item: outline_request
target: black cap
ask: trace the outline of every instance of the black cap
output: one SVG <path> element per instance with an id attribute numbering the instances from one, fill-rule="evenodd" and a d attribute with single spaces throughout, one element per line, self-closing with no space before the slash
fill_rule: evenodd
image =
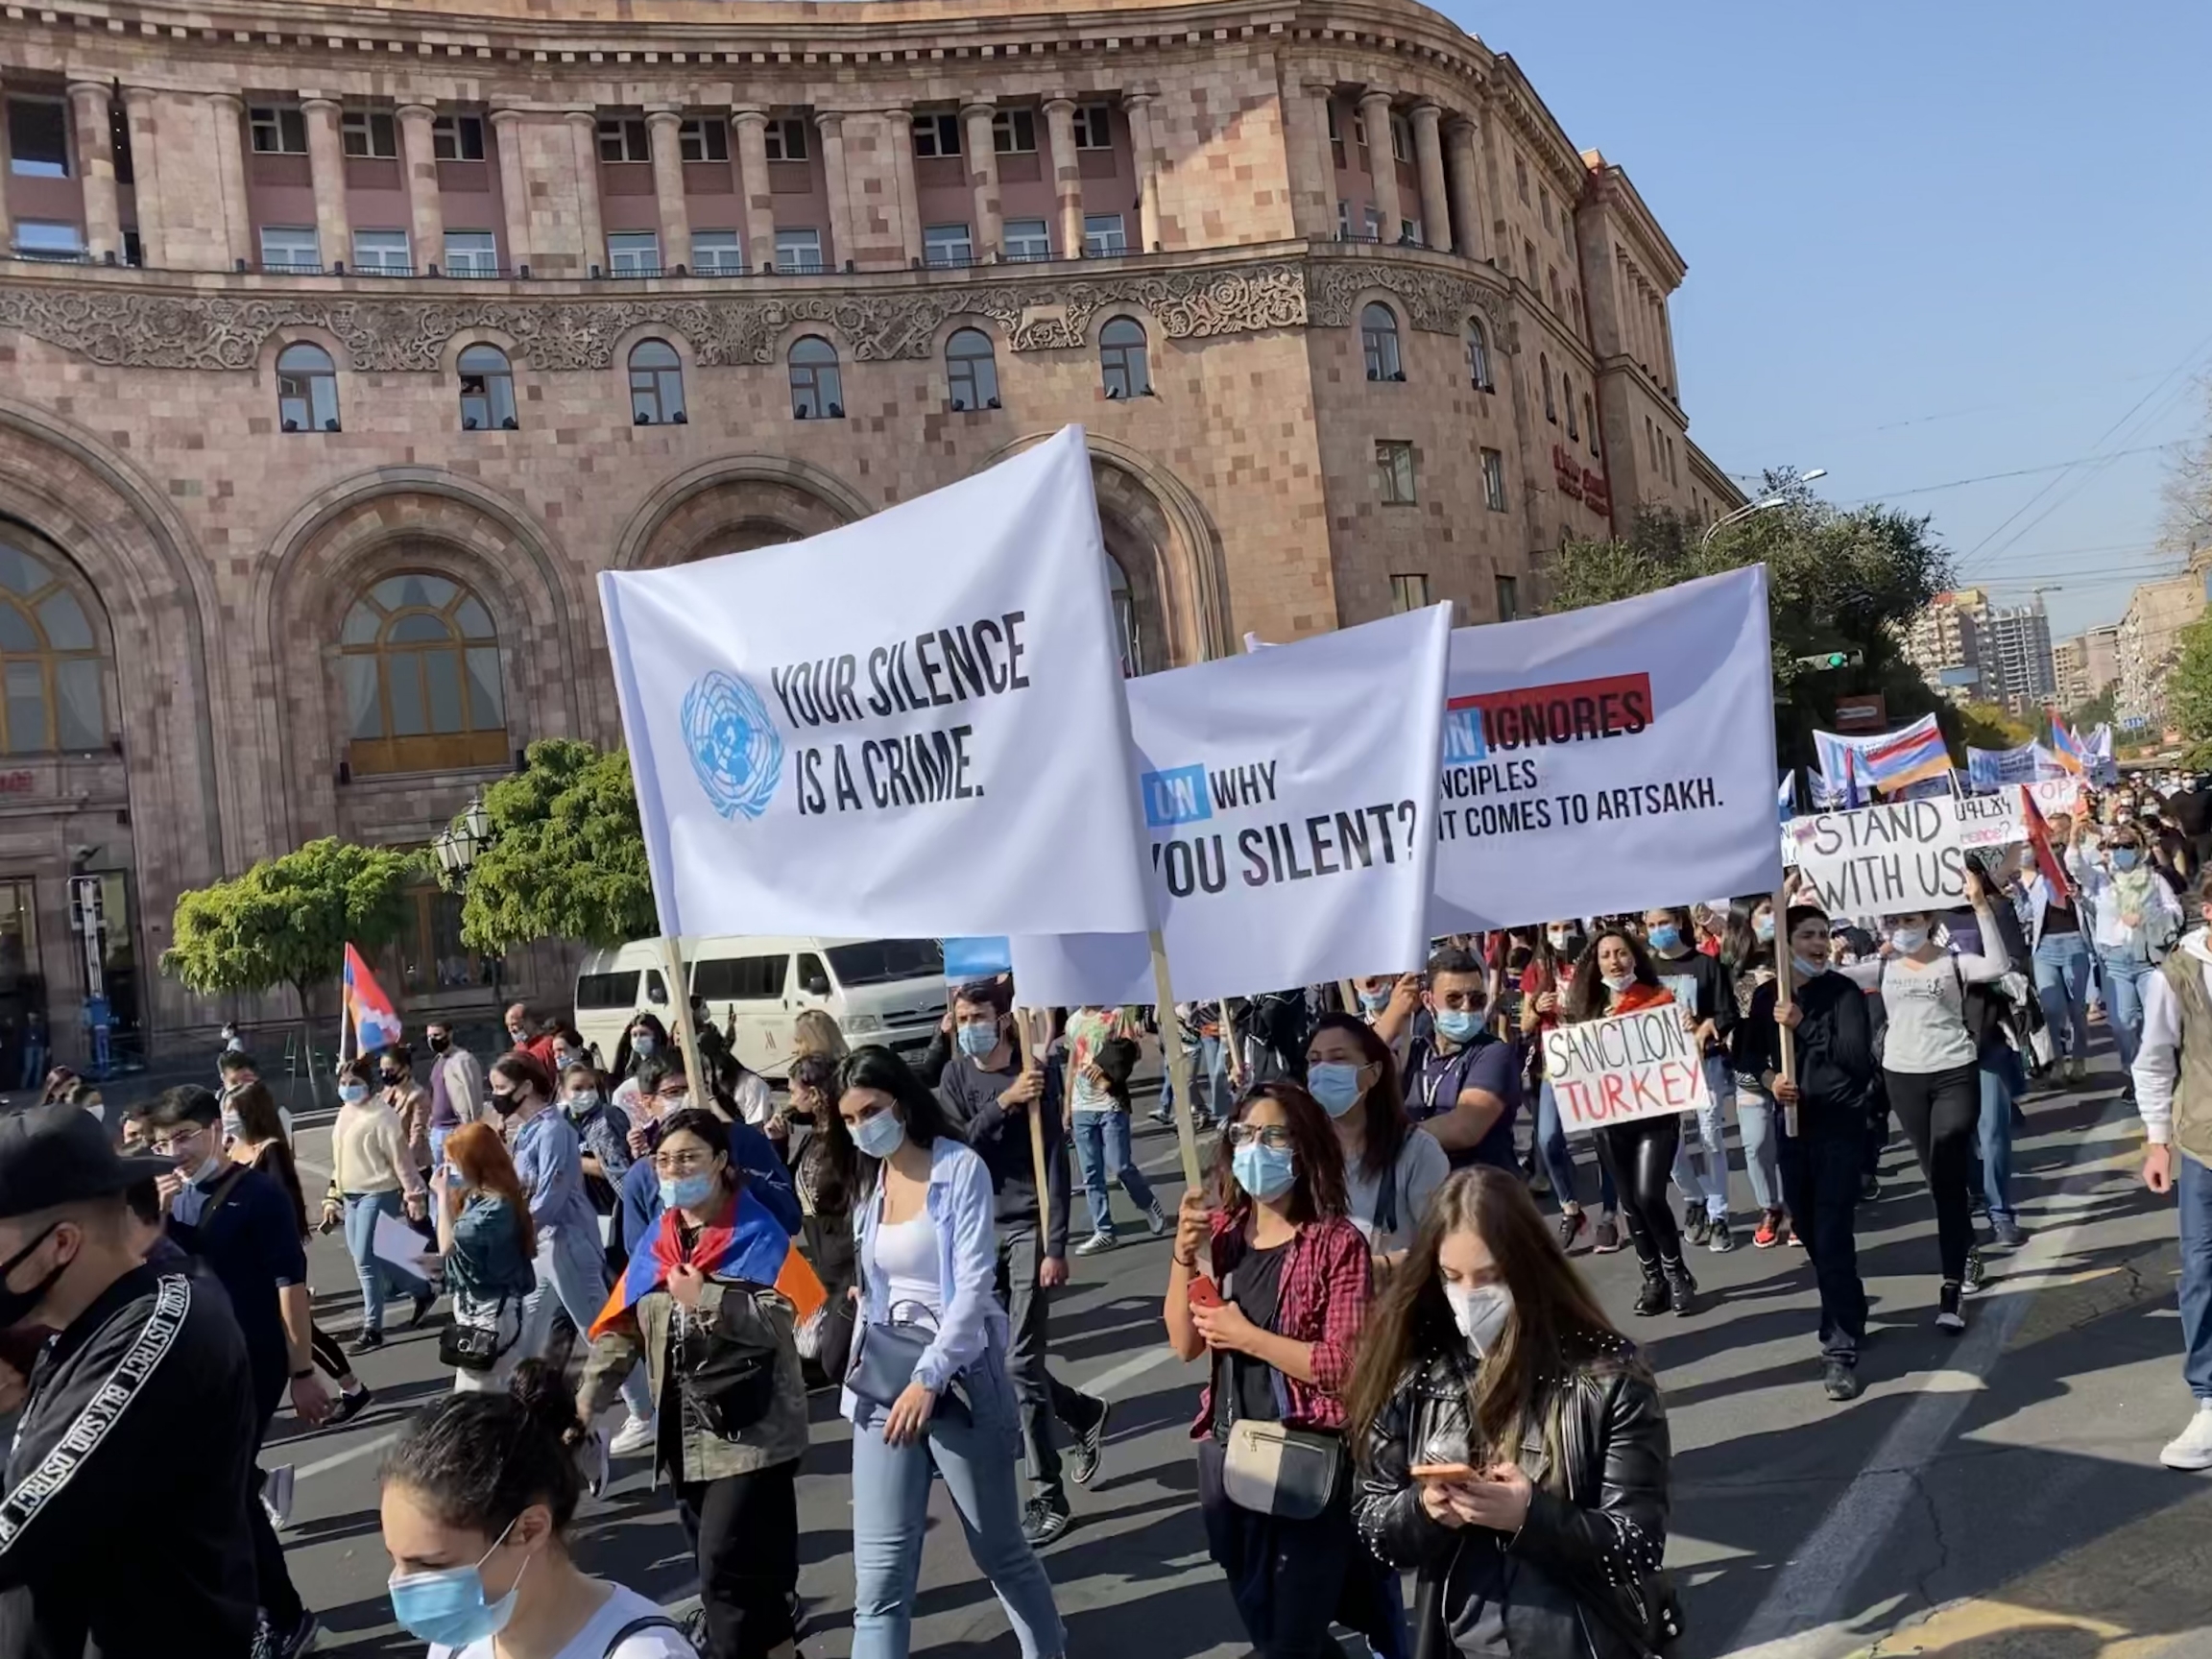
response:
<path id="1" fill-rule="evenodd" d="M 14 1217 L 67 1203 L 117 1194 L 139 1183 L 175 1169 L 173 1160 L 153 1156 L 124 1157 L 112 1147 L 101 1123 L 79 1106 L 60 1104 L 30 1108 L 0 1119 L 0 1218 Z"/>

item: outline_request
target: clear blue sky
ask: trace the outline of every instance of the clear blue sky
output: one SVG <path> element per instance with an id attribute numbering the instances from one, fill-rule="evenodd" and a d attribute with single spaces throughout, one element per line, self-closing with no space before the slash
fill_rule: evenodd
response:
<path id="1" fill-rule="evenodd" d="M 1944 490 L 1929 486 L 2178 442 L 2199 429 L 2206 400 L 2195 384 L 2212 366 L 2212 129 L 2204 119 L 2212 3 L 2163 0 L 2093 8 L 2043 0 L 1453 0 L 1439 9 L 1521 65 L 1572 139 L 1623 166 L 1691 267 L 1672 306 L 1683 397 L 1695 439 L 1724 469 L 1741 476 L 1771 464 L 1830 469 L 1820 488 L 1839 504 L 1880 497 L 1929 515 L 1964 573 L 2014 603 L 2044 582 L 2056 637 L 2119 616 L 2133 582 L 2152 576 L 2165 451 Z"/>

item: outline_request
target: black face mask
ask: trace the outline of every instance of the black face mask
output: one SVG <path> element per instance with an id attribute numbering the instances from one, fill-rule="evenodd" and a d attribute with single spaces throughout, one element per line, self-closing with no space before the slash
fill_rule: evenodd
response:
<path id="1" fill-rule="evenodd" d="M 521 1101 L 515 1093 L 493 1091 L 490 1095 L 491 1103 L 494 1111 L 502 1117 L 510 1117 L 520 1109 Z"/>
<path id="2" fill-rule="evenodd" d="M 385 1071 L 379 1073 L 380 1079 L 385 1087 L 396 1087 L 401 1080 L 401 1074 L 395 1071 Z"/>
<path id="3" fill-rule="evenodd" d="M 0 1265 L 0 1330 L 11 1329 L 24 1321 L 44 1300 L 71 1263 L 66 1262 L 58 1265 L 30 1290 L 18 1291 L 5 1285 L 6 1277 L 33 1254 L 55 1230 L 55 1225 L 49 1225 L 13 1256 Z"/>
<path id="4" fill-rule="evenodd" d="M 446 1052 L 450 1046 L 450 1037 L 441 1035 L 430 1037 L 429 1045 L 433 1051 L 441 1054 Z"/>

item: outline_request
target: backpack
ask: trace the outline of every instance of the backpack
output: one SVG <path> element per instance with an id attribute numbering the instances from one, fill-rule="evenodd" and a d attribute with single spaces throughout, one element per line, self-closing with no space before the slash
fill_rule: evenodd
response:
<path id="1" fill-rule="evenodd" d="M 649 1629 L 665 1628 L 676 1632 L 688 1649 L 696 1651 L 689 1629 L 683 1623 L 664 1615 L 647 1615 L 635 1620 L 617 1631 L 607 1646 L 605 1659 L 613 1659 L 625 1641 Z"/>

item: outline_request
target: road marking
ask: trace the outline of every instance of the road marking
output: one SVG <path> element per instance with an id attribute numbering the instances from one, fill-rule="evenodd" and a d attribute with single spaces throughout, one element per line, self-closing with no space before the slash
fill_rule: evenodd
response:
<path id="1" fill-rule="evenodd" d="M 1124 1384 L 1160 1366 L 1177 1358 L 1172 1349 L 1164 1346 L 1149 1352 L 1141 1354 L 1107 1370 L 1082 1384 L 1082 1391 L 1096 1396 L 1110 1395 Z"/>
<path id="2" fill-rule="evenodd" d="M 304 1466 L 294 1470 L 295 1482 L 314 1478 L 380 1452 L 396 1443 L 398 1437 L 397 1432 L 382 1435 Z"/>
<path id="3" fill-rule="evenodd" d="M 1814 1530 L 1796 1546 L 1735 1641 L 1734 1659 L 1796 1659 L 1832 1649 L 1847 1630 L 1840 1623 L 1859 1580 L 1912 1498 L 1917 1478 L 1936 1457 L 1977 1389 L 1957 1384 L 1969 1378 L 1981 1385 L 2037 1298 L 2032 1288 L 1978 1303 L 1985 1311 L 1958 1344 L 1954 1365 L 1941 1374 L 1950 1385 L 1942 1392 L 1922 1389 Z M 2062 1180 L 2069 1194 L 2099 1164 L 2114 1159 L 2133 1111 L 2115 1102 L 2096 1127 L 2082 1137 Z M 2071 1254 L 2080 1220 L 2067 1218 L 2056 1204 L 2047 1206 L 2056 1224 L 2037 1232 L 2010 1261 L 2018 1265 L 2011 1277 L 2026 1279 Z"/>

